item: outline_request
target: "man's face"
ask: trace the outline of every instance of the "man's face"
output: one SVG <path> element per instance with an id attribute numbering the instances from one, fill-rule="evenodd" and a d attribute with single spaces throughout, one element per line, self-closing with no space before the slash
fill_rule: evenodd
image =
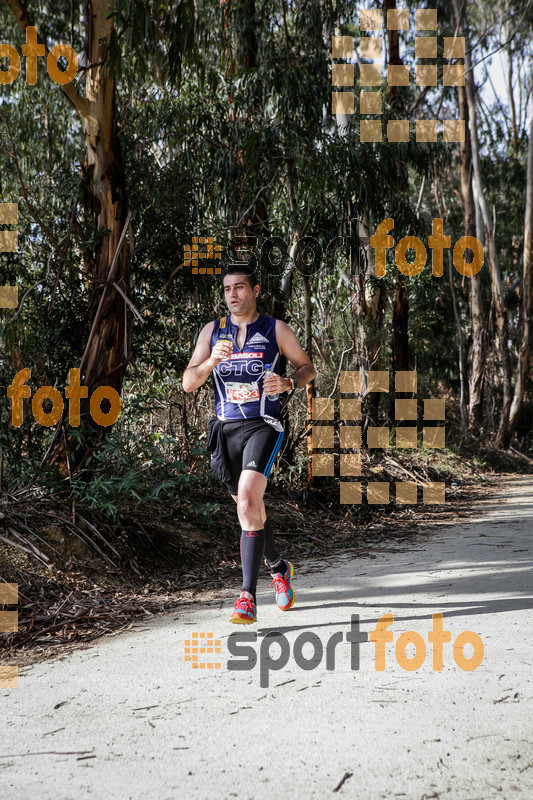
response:
<path id="1" fill-rule="evenodd" d="M 224 292 L 225 300 L 229 310 L 233 313 L 240 316 L 255 310 L 256 306 L 256 299 L 259 294 L 259 284 L 252 288 L 246 275 L 236 274 L 225 276 L 223 280 Z"/>

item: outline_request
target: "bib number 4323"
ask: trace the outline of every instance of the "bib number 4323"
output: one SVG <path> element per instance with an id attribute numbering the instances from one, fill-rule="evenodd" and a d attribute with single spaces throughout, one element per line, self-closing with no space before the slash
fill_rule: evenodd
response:
<path id="1" fill-rule="evenodd" d="M 225 387 L 226 389 L 226 402 L 243 403 L 254 401 L 260 399 L 260 394 L 257 382 L 252 382 L 250 383 L 227 383 Z"/>

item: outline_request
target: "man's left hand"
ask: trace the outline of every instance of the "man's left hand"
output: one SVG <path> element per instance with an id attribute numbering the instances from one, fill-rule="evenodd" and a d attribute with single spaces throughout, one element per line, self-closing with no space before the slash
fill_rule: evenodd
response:
<path id="1" fill-rule="evenodd" d="M 264 379 L 263 386 L 264 390 L 267 395 L 272 395 L 282 393 L 291 390 L 291 383 L 289 378 L 276 374 L 272 376 Z"/>

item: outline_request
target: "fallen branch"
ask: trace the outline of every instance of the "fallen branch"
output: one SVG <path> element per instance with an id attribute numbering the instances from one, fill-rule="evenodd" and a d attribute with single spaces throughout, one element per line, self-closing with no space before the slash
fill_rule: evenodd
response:
<path id="1" fill-rule="evenodd" d="M 514 448 L 515 447 L 510 447 L 510 450 L 518 456 L 520 457 L 529 463 L 533 464 L 533 459 L 532 459 Z"/>
<path id="2" fill-rule="evenodd" d="M 384 460 L 392 464 L 404 472 L 410 477 L 417 482 L 423 483 L 429 483 L 429 481 L 425 480 L 416 474 L 411 472 L 397 462 L 389 456 L 385 456 Z"/>

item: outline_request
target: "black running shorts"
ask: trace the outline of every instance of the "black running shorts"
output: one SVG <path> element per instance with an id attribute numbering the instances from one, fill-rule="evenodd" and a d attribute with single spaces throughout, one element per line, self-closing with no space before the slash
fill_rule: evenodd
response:
<path id="1" fill-rule="evenodd" d="M 227 421 L 223 422 L 222 432 L 231 479 L 225 484 L 232 495 L 237 495 L 239 478 L 241 473 L 244 469 L 260 472 L 268 478 L 284 437 L 284 431 L 278 432 L 260 417 L 241 421 Z"/>

